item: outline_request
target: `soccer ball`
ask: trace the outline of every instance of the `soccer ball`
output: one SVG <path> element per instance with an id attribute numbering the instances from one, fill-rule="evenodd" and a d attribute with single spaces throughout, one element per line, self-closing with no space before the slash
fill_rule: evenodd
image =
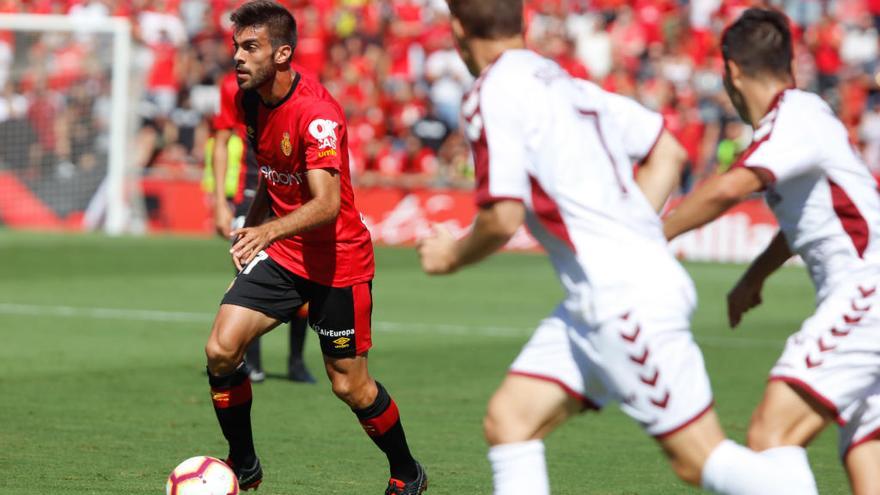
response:
<path id="1" fill-rule="evenodd" d="M 205 456 L 197 456 L 185 460 L 174 469 L 169 476 L 166 485 L 166 495 L 239 495 L 239 488 L 237 478 L 229 466 L 219 459 Z"/>

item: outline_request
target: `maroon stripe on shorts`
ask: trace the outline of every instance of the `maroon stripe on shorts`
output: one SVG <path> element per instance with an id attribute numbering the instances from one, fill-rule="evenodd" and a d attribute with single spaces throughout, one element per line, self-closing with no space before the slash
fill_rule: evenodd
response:
<path id="1" fill-rule="evenodd" d="M 352 292 L 354 308 L 354 321 L 356 345 L 356 354 L 360 355 L 366 352 L 372 347 L 371 332 L 371 324 L 372 302 L 371 290 L 368 283 L 362 283 L 352 286 Z"/>

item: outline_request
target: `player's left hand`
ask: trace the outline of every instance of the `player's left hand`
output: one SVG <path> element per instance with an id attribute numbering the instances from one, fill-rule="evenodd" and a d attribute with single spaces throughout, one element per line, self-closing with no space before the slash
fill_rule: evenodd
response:
<path id="1" fill-rule="evenodd" d="M 728 317 L 730 328 L 736 328 L 741 321 L 744 314 L 762 303 L 761 291 L 762 291 L 763 282 L 756 282 L 743 277 L 731 290 L 727 295 Z"/>
<path id="2" fill-rule="evenodd" d="M 229 249 L 238 270 L 250 263 L 259 252 L 269 246 L 273 240 L 270 231 L 269 224 L 265 224 L 255 227 L 248 227 L 232 230 L 231 235 L 235 240 L 233 247 Z"/>
<path id="3" fill-rule="evenodd" d="M 422 268 L 425 273 L 435 275 L 452 273 L 456 270 L 455 248 L 456 240 L 452 233 L 447 229 L 439 225 L 435 225 L 431 235 L 419 241 L 417 245 L 417 250 L 420 256 Z"/>

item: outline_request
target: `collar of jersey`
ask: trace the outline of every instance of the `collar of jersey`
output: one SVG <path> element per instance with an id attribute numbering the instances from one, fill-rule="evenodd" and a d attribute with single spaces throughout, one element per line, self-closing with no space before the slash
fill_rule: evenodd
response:
<path id="1" fill-rule="evenodd" d="M 260 99 L 261 103 L 265 106 L 270 109 L 276 109 L 282 105 L 292 96 L 300 81 L 301 77 L 300 73 L 296 72 L 294 79 L 288 92 L 282 99 L 277 102 L 273 104 L 269 104 L 265 102 Z"/>
<path id="2" fill-rule="evenodd" d="M 786 92 L 791 89 L 795 89 L 792 85 L 783 89 L 776 94 L 772 100 L 766 112 L 759 122 L 759 126 L 775 118 L 776 111 L 778 108 Z"/>

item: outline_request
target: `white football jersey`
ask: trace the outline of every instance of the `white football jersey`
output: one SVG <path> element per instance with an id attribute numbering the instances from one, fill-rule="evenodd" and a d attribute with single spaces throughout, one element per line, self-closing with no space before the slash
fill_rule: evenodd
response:
<path id="1" fill-rule="evenodd" d="M 649 299 L 659 291 L 680 290 L 695 303 L 691 281 L 668 249 L 658 216 L 634 181 L 633 164 L 647 157 L 663 130 L 662 117 L 627 98 L 610 93 L 589 82 L 572 78 L 554 62 L 528 50 L 508 50 L 481 74 L 464 101 L 462 112 L 466 132 L 474 154 L 478 205 L 484 206 L 500 199 L 522 200 L 527 209 L 527 226 L 548 253 L 568 297 L 565 304 L 571 312 L 593 322 L 615 317 L 632 307 L 634 301 Z"/>
<path id="2" fill-rule="evenodd" d="M 767 114 L 759 123 L 750 147 L 735 165 L 764 170 L 767 180 L 765 198 L 776 217 L 791 249 L 802 257 L 807 266 L 820 302 L 841 283 L 880 274 L 880 248 L 877 237 L 880 232 L 880 198 L 876 181 L 849 142 L 847 131 L 826 103 L 818 95 L 794 89 L 781 92 Z"/>

